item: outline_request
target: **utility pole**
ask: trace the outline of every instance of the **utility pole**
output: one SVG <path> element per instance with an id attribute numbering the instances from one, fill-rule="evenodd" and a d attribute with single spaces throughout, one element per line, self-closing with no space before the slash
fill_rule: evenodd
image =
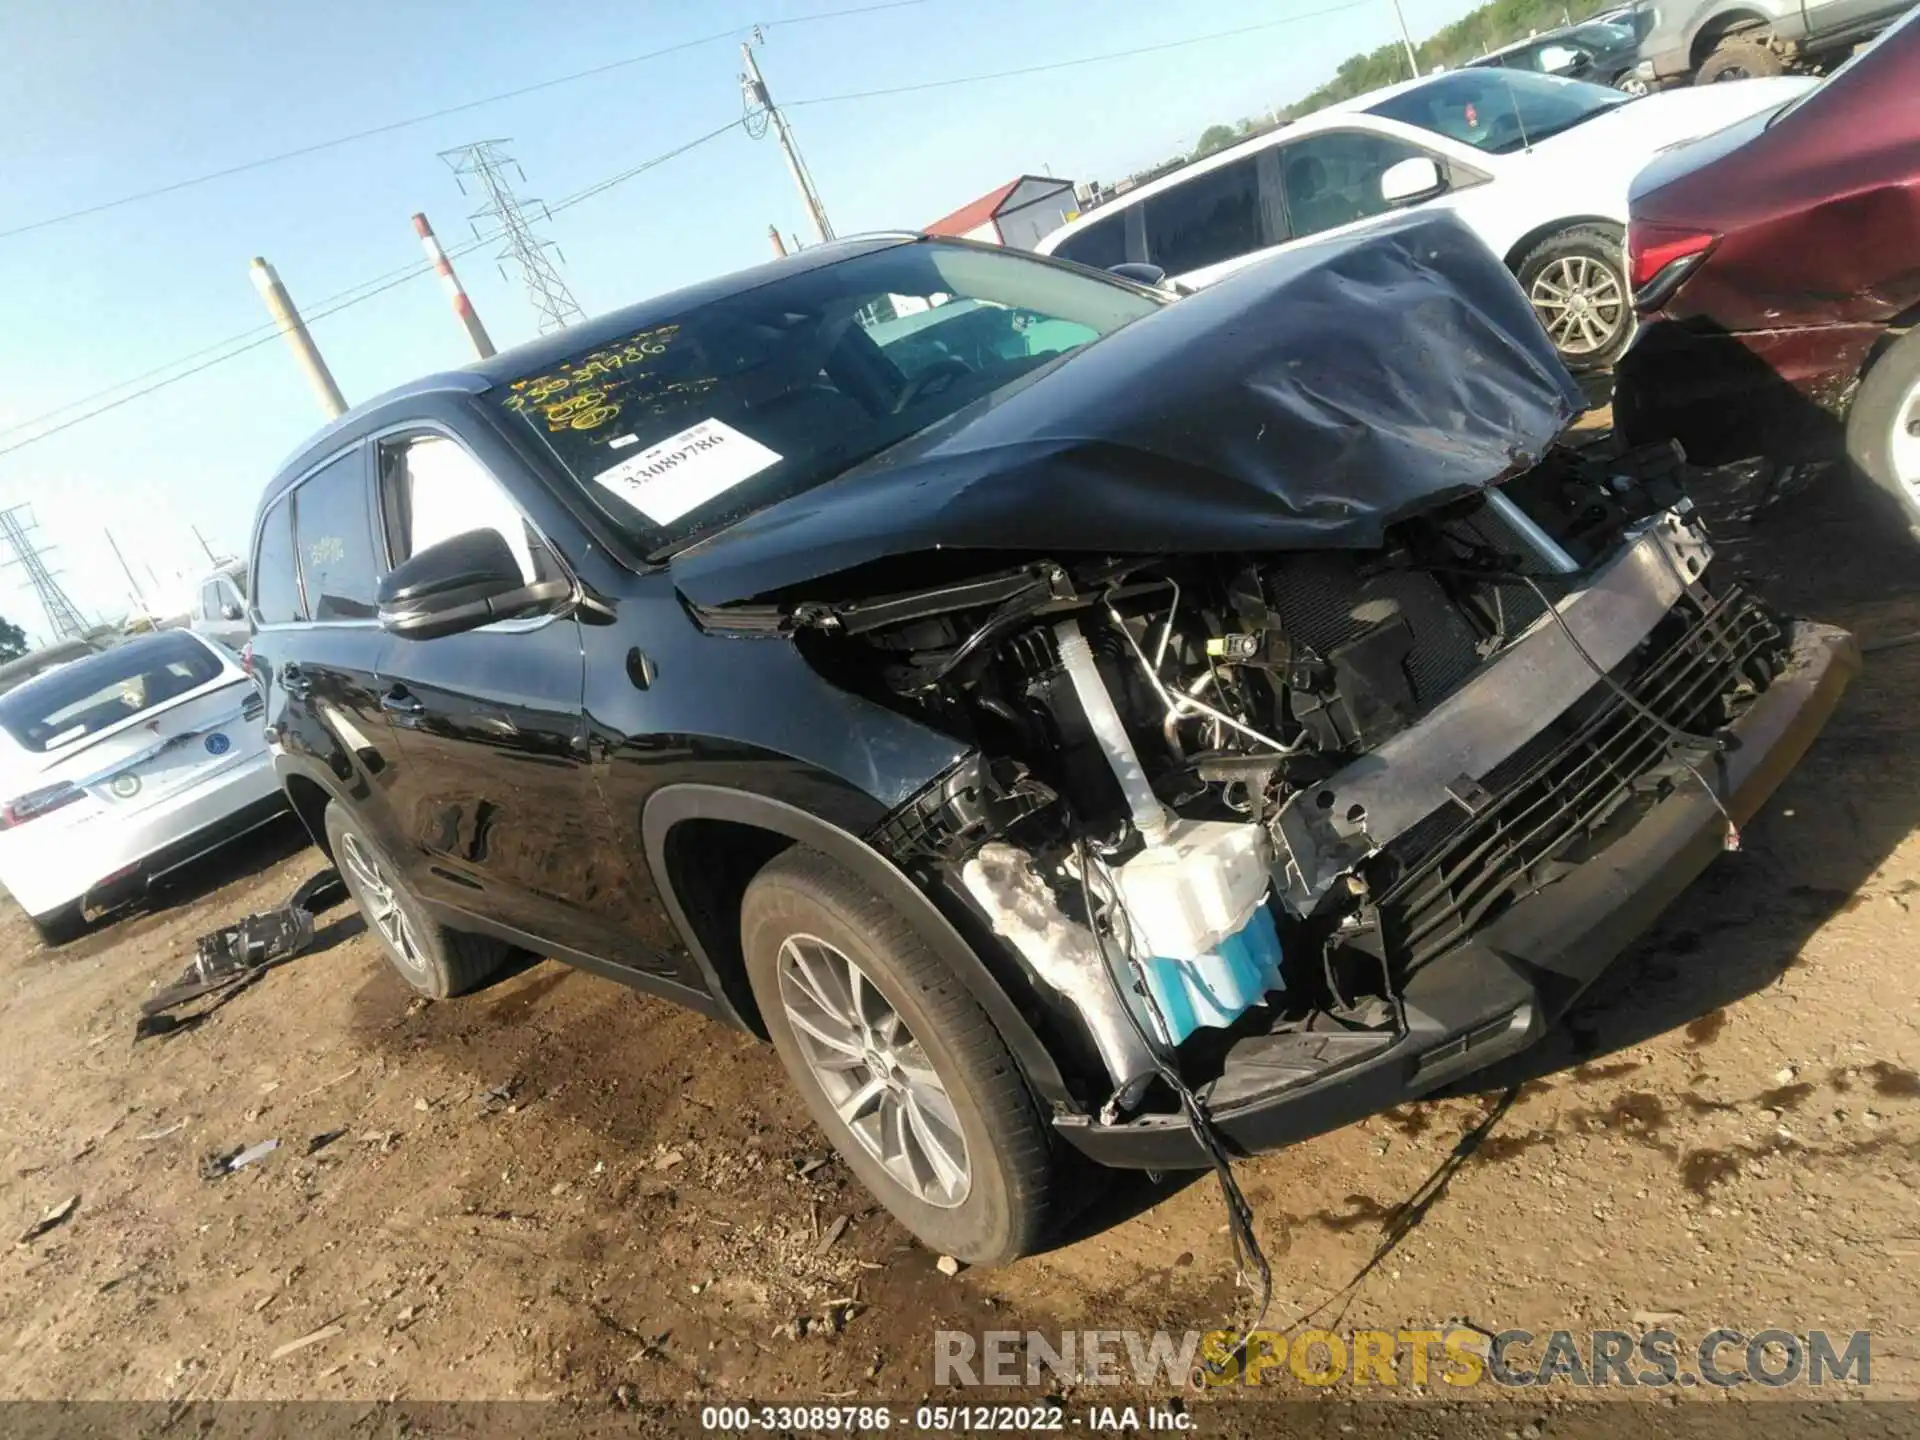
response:
<path id="1" fill-rule="evenodd" d="M 217 565 L 222 563 L 202 534 L 198 531 L 197 526 L 190 525 L 191 530 L 207 555 L 210 564 Z"/>
<path id="2" fill-rule="evenodd" d="M 1411 77 L 1418 78 L 1420 73 L 1415 47 L 1411 39 L 1404 16 L 1401 0 L 1391 0 L 1409 63 Z"/>
<path id="3" fill-rule="evenodd" d="M 784 257 L 789 253 L 786 245 L 775 225 L 770 224 L 768 228 L 768 234 L 774 253 L 776 257 Z"/>
<path id="4" fill-rule="evenodd" d="M 466 177 L 474 179 L 487 203 L 469 221 L 487 217 L 498 225 L 504 244 L 497 257 L 504 278 L 506 261 L 512 260 L 521 274 L 527 297 L 538 315 L 538 327 L 543 334 L 563 328 L 587 316 L 566 285 L 548 252 L 560 253 L 556 244 L 536 238 L 526 211 L 535 206 L 550 221 L 551 214 L 540 200 L 520 200 L 506 177 L 510 165 L 524 182 L 524 172 L 505 150 L 506 140 L 486 140 L 440 152 L 464 194 Z M 478 224 L 474 224 L 474 234 L 480 236 Z"/>
<path id="5" fill-rule="evenodd" d="M 272 266 L 260 256 L 251 261 L 251 276 L 271 315 L 294 353 L 297 362 L 314 390 L 324 412 L 330 419 L 345 412 L 346 403 L 305 324 Z"/>
<path id="6" fill-rule="evenodd" d="M 55 640 L 84 637 L 89 629 L 87 622 L 60 585 L 53 570 L 45 563 L 52 547 L 41 547 L 30 536 L 36 526 L 28 505 L 16 505 L 0 511 L 0 537 L 12 551 L 13 559 L 6 563 L 21 566 L 47 618 L 50 636 Z"/>
<path id="7" fill-rule="evenodd" d="M 110 529 L 105 529 L 106 538 L 130 585 L 133 597 L 142 610 L 149 609 L 148 602 Z"/>
<path id="8" fill-rule="evenodd" d="M 752 40 L 741 42 L 742 61 L 745 68 L 741 81 L 749 106 L 749 134 L 763 135 L 766 120 L 770 119 L 790 171 L 812 222 L 818 240 L 823 243 L 834 239 L 834 234 L 822 203 L 784 115 L 773 102 L 753 56 L 752 47 L 763 39 L 760 27 L 755 26 Z M 755 133 L 751 121 L 759 118 L 763 128 Z M 751 113 L 756 106 L 760 113 L 757 118 Z"/>
<path id="9" fill-rule="evenodd" d="M 486 359 L 496 355 L 496 349 L 423 212 L 416 212 L 411 219 L 427 255 L 449 294 L 453 308 L 478 358 Z"/>

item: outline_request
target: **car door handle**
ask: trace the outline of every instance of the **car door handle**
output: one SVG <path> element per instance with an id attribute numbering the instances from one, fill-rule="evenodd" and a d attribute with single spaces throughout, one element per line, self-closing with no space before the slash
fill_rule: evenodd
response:
<path id="1" fill-rule="evenodd" d="M 380 700 L 380 708 L 386 713 L 397 716 L 413 717 L 424 713 L 427 707 L 422 701 L 402 687 L 397 686 L 383 694 Z"/>
<path id="2" fill-rule="evenodd" d="M 297 664 L 289 662 L 281 667 L 277 677 L 283 691 L 289 696 L 296 699 L 304 699 L 311 695 L 312 684 Z"/>

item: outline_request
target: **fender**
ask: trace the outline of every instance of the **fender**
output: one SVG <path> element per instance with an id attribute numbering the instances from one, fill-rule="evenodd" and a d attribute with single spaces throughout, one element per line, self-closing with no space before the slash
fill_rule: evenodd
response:
<path id="1" fill-rule="evenodd" d="M 1079 1110 L 1049 1051 L 970 946 L 934 904 L 904 873 L 858 837 L 802 809 L 755 794 L 711 785 L 688 783 L 665 786 L 653 794 L 644 810 L 642 826 L 646 858 L 662 902 L 682 940 L 716 995 L 725 995 L 714 961 L 702 945 L 671 883 L 665 861 L 667 836 L 675 825 L 691 819 L 722 820 L 771 831 L 829 856 L 894 906 L 961 981 L 986 1012 L 1039 1098 L 1057 1112 Z"/>
<path id="2" fill-rule="evenodd" d="M 317 756 L 291 751 L 281 746 L 274 751 L 274 770 L 291 808 L 305 827 L 315 847 L 332 859 L 325 826 L 326 802 L 337 801 L 353 812 L 357 822 L 369 828 L 376 840 L 396 856 L 404 853 L 404 838 L 392 832 L 382 807 L 368 803 L 375 793 L 360 765 L 351 764 L 345 777 Z"/>

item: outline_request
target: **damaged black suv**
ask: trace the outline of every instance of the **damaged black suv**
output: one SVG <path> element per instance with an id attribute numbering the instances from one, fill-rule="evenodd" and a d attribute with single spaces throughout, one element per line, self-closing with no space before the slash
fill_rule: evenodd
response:
<path id="1" fill-rule="evenodd" d="M 666 996 L 769 1039 L 845 1161 L 915 1235 L 967 1261 L 1004 1261 L 1035 1246 L 1069 1202 L 1066 1159 L 1169 1170 L 1292 1141 L 1422 1093 L 1527 1045 L 1724 845 L 1809 744 L 1858 663 L 1844 632 L 1782 619 L 1718 571 L 1667 453 L 1596 462 L 1557 444 L 1582 402 L 1509 274 L 1457 221 L 1434 215 L 1287 254 L 1183 300 L 1055 259 L 909 235 L 838 242 L 609 315 L 361 405 L 313 438 L 268 487 L 255 525 L 252 657 L 285 790 L 408 983 L 436 998 L 473 988 L 518 950 L 546 955 Z"/>

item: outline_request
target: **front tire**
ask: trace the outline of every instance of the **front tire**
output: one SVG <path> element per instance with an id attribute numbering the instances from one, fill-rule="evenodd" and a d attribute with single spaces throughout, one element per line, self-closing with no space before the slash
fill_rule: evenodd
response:
<path id="1" fill-rule="evenodd" d="M 1596 225 L 1573 226 L 1545 238 L 1523 257 L 1515 274 L 1562 361 L 1575 374 L 1607 368 L 1624 352 L 1633 335 L 1634 320 L 1621 235 L 1616 230 Z"/>
<path id="2" fill-rule="evenodd" d="M 1785 73 L 1785 64 L 1781 57 L 1761 39 L 1730 38 L 1721 41 L 1696 72 L 1694 79 L 1696 86 L 1744 79 L 1777 76 Z"/>
<path id="3" fill-rule="evenodd" d="M 749 983 L 771 1038 L 810 1111 L 855 1174 L 906 1228 L 933 1250 L 975 1264 L 1006 1263 L 1036 1248 L 1046 1232 L 1056 1191 L 1049 1131 L 1007 1047 L 983 1010 L 901 914 L 853 875 L 819 853 L 798 846 L 775 858 L 750 882 L 741 906 L 741 933 Z"/>
<path id="4" fill-rule="evenodd" d="M 1848 457 L 1859 474 L 1895 505 L 1911 536 L 1920 541 L 1920 330 L 1913 330 L 1889 348 L 1869 370 L 1856 395 L 1848 416 L 1846 439 Z"/>
<path id="5" fill-rule="evenodd" d="M 515 952 L 512 946 L 493 938 L 457 932 L 433 921 L 403 882 L 392 859 L 338 801 L 330 801 L 325 814 L 325 827 L 332 853 L 342 879 L 396 972 L 411 988 L 432 999 L 446 999 L 473 989 L 499 970 Z"/>

